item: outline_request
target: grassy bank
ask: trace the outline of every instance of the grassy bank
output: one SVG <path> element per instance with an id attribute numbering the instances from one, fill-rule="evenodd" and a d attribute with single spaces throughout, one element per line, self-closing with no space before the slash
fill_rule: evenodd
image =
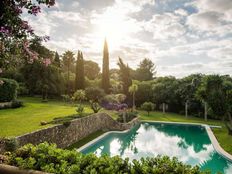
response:
<path id="1" fill-rule="evenodd" d="M 41 98 L 36 98 L 26 97 L 28 98 L 23 98 L 19 99 L 24 102 L 24 106 L 20 108 L 14 109 L 8 109 L 0 110 L 0 137 L 10 137 L 20 135 L 40 129 L 52 126 L 52 124 L 41 126 L 40 123 L 42 121 L 51 122 L 54 118 L 67 116 L 76 113 L 76 107 L 73 105 L 65 103 L 61 101 L 50 100 L 50 101 L 45 103 L 41 102 Z M 85 112 L 88 113 L 92 113 L 92 111 L 89 107 L 85 106 Z"/>

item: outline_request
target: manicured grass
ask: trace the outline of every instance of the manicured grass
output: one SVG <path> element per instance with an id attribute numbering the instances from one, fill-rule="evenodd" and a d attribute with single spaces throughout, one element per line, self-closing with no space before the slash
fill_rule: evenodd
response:
<path id="1" fill-rule="evenodd" d="M 191 117 L 185 118 L 185 116 L 177 114 L 171 113 L 167 113 L 163 114 L 162 112 L 151 112 L 149 117 L 146 112 L 142 111 L 139 112 L 140 118 L 142 120 L 148 120 L 161 121 L 180 122 L 186 122 L 201 123 L 205 124 L 212 125 L 222 126 L 222 128 L 214 128 L 212 129 L 216 137 L 222 148 L 228 152 L 228 153 L 232 154 L 232 136 L 229 136 L 226 128 L 224 124 L 224 123 L 219 120 L 212 120 L 204 121 L 204 119 L 195 117 Z"/>
<path id="2" fill-rule="evenodd" d="M 97 131 L 91 134 L 85 138 L 73 144 L 66 149 L 72 149 L 76 148 L 77 149 L 89 142 L 96 138 L 106 132 L 100 130 L 98 131 Z"/>
<path id="3" fill-rule="evenodd" d="M 40 129 L 47 127 L 52 126 L 52 124 L 41 126 L 39 122 L 44 121 L 48 122 L 53 120 L 54 118 L 67 116 L 76 113 L 76 107 L 73 105 L 65 103 L 61 101 L 59 101 L 51 100 L 45 103 L 41 102 L 41 98 L 29 97 L 25 97 L 27 98 L 20 98 L 24 103 L 24 107 L 19 108 L 15 109 L 8 109 L 0 110 L 0 137 L 12 137 L 20 135 Z M 92 113 L 92 111 L 87 105 L 85 108 L 85 112 L 88 113 Z"/>

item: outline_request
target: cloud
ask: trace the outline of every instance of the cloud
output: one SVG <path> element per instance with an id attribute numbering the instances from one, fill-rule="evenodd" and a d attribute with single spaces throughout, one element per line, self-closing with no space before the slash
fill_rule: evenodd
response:
<path id="1" fill-rule="evenodd" d="M 189 16 L 187 20 L 187 24 L 194 29 L 199 31 L 206 32 L 212 32 L 210 33 L 205 33 L 207 36 L 212 35 L 210 36 L 215 35 L 222 36 L 230 34 L 232 29 L 232 1 L 230 0 L 198 0 L 190 3 L 193 7 L 197 8 L 198 12 L 193 14 Z"/>
<path id="2" fill-rule="evenodd" d="M 172 13 L 165 13 L 163 14 L 157 14 L 153 15 L 152 19 L 149 21 L 145 23 L 145 29 L 148 31 L 153 33 L 153 38 L 156 39 L 167 39 L 179 37 L 184 34 L 186 30 L 185 29 L 183 25 L 181 23 L 181 17 L 176 15 Z"/>
<path id="3" fill-rule="evenodd" d="M 185 10 L 180 8 L 174 11 L 174 13 L 178 15 L 185 16 L 189 15 L 187 14 L 189 13 Z"/>
<path id="4" fill-rule="evenodd" d="M 23 18 L 28 19 L 35 31 L 39 35 L 50 35 L 51 41 L 44 43 L 47 47 L 61 54 L 67 50 L 76 52 L 78 49 L 82 50 L 86 59 L 95 61 L 102 65 L 102 54 L 104 38 L 107 37 L 109 45 L 111 68 L 117 68 L 118 56 L 122 57 L 125 62 L 132 68 L 136 68 L 138 64 L 143 58 L 148 57 L 156 64 L 158 71 L 158 75 L 174 75 L 178 77 L 182 77 L 191 73 L 210 73 L 231 74 L 232 60 L 232 39 L 232 0 L 190 0 L 186 1 L 182 0 L 143 0 L 139 1 L 135 0 L 111 0 L 107 1 L 101 0 L 98 1 L 92 0 L 85 1 L 59 0 L 55 7 L 41 9 L 43 12 L 37 16 L 24 15 Z"/>

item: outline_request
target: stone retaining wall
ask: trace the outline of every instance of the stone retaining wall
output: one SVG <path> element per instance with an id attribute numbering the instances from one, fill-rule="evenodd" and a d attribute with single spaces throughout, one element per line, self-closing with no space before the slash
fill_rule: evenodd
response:
<path id="1" fill-rule="evenodd" d="M 63 148 L 67 147 L 72 144 L 78 141 L 99 130 L 106 130 L 104 131 L 113 130 L 124 130 L 129 129 L 139 122 L 138 118 L 133 119 L 131 122 L 127 123 L 120 123 L 112 119 L 108 114 L 104 113 L 98 113 L 89 116 L 73 120 L 71 122 L 69 126 L 59 125 L 58 125 L 48 128 L 40 130 L 20 136 L 16 137 L 17 140 L 20 146 L 22 146 L 29 143 L 36 144 L 46 141 L 50 143 L 56 143 L 58 147 Z M 0 144 L 0 152 L 4 152 L 4 143 Z"/>

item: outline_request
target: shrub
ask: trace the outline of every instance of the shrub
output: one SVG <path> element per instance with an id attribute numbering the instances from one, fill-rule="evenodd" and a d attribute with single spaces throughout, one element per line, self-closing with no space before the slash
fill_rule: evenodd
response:
<path id="1" fill-rule="evenodd" d="M 0 85 L 0 102 L 8 102 L 16 99 L 17 98 L 17 94 L 18 84 L 15 80 L 12 79 L 0 78 L 0 82 L 1 80 L 2 82 Z"/>
<path id="2" fill-rule="evenodd" d="M 15 153 L 8 154 L 9 156 L 9 164 L 17 166 L 21 168 L 28 169 L 40 170 L 46 172 L 60 174 L 90 173 L 109 174 L 117 173 L 138 174 L 156 173 L 163 174 L 169 173 L 176 174 L 184 173 L 185 174 L 201 174 L 206 173 L 200 171 L 199 167 L 196 166 L 194 167 L 182 163 L 175 158 L 170 158 L 166 156 L 162 157 L 158 156 L 154 158 L 141 158 L 141 160 L 133 160 L 131 164 L 128 158 L 124 159 L 118 156 L 110 157 L 106 155 L 99 157 L 93 154 L 84 155 L 74 150 L 70 151 L 70 150 L 57 149 L 55 144 L 50 145 L 47 143 L 42 143 L 36 146 L 29 144 L 17 149 Z"/>
<path id="3" fill-rule="evenodd" d="M 18 143 L 16 139 L 14 138 L 9 138 L 11 139 L 6 139 L 5 142 L 5 150 L 8 151 L 12 152 L 16 150 L 18 147 Z"/>
<path id="4" fill-rule="evenodd" d="M 89 87 L 88 89 L 87 87 L 85 91 L 87 99 L 90 100 L 95 101 L 93 102 L 100 101 L 105 95 L 104 90 L 98 87 Z"/>
<path id="5" fill-rule="evenodd" d="M 68 95 L 62 94 L 64 95 L 61 95 L 62 98 L 64 102 L 70 102 L 71 100 L 70 96 Z"/>
<path id="6" fill-rule="evenodd" d="M 101 107 L 98 102 L 96 102 L 90 101 L 91 109 L 95 112 L 93 113 L 98 113 L 101 108 Z"/>
<path id="7" fill-rule="evenodd" d="M 154 110 L 155 106 L 155 104 L 151 102 L 146 102 L 141 105 L 141 109 L 147 111 L 149 117 L 149 115 L 150 111 Z"/>
<path id="8" fill-rule="evenodd" d="M 79 105 L 78 103 L 76 111 L 79 115 L 80 116 L 82 116 L 84 109 L 84 105 L 83 107 L 80 103 Z"/>

